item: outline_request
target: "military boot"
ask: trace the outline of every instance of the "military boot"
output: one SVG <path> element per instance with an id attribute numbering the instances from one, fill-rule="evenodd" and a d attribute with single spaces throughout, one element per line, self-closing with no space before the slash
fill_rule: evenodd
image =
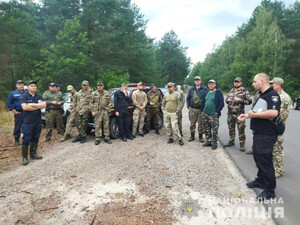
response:
<path id="1" fill-rule="evenodd" d="M 36 154 L 38 143 L 36 142 L 31 142 L 30 145 L 30 158 L 33 159 L 41 159 L 44 157 L 37 155 L 37 152 Z"/>
<path id="2" fill-rule="evenodd" d="M 183 137 L 183 133 L 184 132 L 180 131 L 181 137 Z"/>
<path id="3" fill-rule="evenodd" d="M 229 140 L 229 142 L 228 143 L 223 146 L 225 147 L 230 147 L 235 145 L 234 142 L 234 140 Z"/>
<path id="4" fill-rule="evenodd" d="M 244 144 L 241 143 L 240 146 L 240 150 L 241 152 L 245 152 L 245 148 Z"/>
<path id="5" fill-rule="evenodd" d="M 22 145 L 22 151 L 23 161 L 22 163 L 25 167 L 28 163 L 28 158 L 27 160 L 28 150 L 28 146 L 26 145 Z"/>
<path id="6" fill-rule="evenodd" d="M 66 141 L 68 139 L 69 135 L 70 134 L 65 133 L 61 139 L 59 140 L 62 142 Z"/>
<path id="7" fill-rule="evenodd" d="M 20 146 L 19 137 L 15 137 L 15 144 L 16 146 Z"/>
<path id="8" fill-rule="evenodd" d="M 191 133 L 191 137 L 189 138 L 188 142 L 191 142 L 195 140 L 195 133 Z"/>
<path id="9" fill-rule="evenodd" d="M 203 134 L 201 133 L 199 133 L 199 141 L 202 143 L 204 143 Z"/>

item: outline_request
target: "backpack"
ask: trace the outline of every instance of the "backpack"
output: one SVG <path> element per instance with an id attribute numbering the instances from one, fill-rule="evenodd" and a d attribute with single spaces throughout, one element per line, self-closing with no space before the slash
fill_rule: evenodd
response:
<path id="1" fill-rule="evenodd" d="M 200 108 L 201 106 L 201 100 L 197 94 L 195 89 L 194 91 L 193 98 L 194 105 L 196 108 Z"/>
<path id="2" fill-rule="evenodd" d="M 275 126 L 276 128 L 276 132 L 278 135 L 282 135 L 284 133 L 285 129 L 285 125 L 282 121 L 280 114 L 274 121 Z"/>

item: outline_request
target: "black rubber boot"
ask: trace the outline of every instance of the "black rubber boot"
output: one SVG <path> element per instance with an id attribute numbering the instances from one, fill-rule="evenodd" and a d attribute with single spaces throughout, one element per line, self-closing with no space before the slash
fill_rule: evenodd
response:
<path id="1" fill-rule="evenodd" d="M 44 157 L 37 155 L 36 150 L 37 152 L 38 143 L 36 142 L 31 142 L 30 145 L 30 158 L 33 159 L 41 159 Z"/>
<path id="2" fill-rule="evenodd" d="M 19 137 L 15 137 L 15 144 L 16 146 L 20 146 Z"/>
<path id="3" fill-rule="evenodd" d="M 195 133 L 191 133 L 191 136 L 188 140 L 188 142 L 191 142 L 195 140 Z"/>
<path id="4" fill-rule="evenodd" d="M 201 133 L 199 133 L 199 141 L 202 143 L 204 143 L 203 134 Z"/>
<path id="5" fill-rule="evenodd" d="M 28 163 L 28 158 L 27 160 L 28 150 L 28 146 L 26 145 L 22 145 L 22 151 L 23 161 L 22 163 L 25 167 Z"/>

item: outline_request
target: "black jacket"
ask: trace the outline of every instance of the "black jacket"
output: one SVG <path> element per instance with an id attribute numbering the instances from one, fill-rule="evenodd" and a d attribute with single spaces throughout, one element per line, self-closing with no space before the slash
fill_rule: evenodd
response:
<path id="1" fill-rule="evenodd" d="M 207 88 L 205 86 L 201 85 L 198 91 L 197 91 L 195 86 L 189 89 L 189 90 L 186 100 L 187 104 L 187 108 L 191 107 L 192 108 L 197 108 L 194 105 L 193 98 L 194 94 L 194 90 L 196 90 L 197 94 L 200 99 L 202 99 L 206 92 L 207 92 Z M 198 107 L 199 109 L 202 107 Z"/>
<path id="2" fill-rule="evenodd" d="M 132 104 L 132 99 L 130 97 L 126 96 L 125 95 L 122 91 L 118 90 L 120 91 L 116 91 L 114 95 L 114 104 L 115 112 L 123 112 L 128 111 L 128 105 Z"/>
<path id="3" fill-rule="evenodd" d="M 219 89 L 216 89 L 215 99 L 216 111 L 218 114 L 220 118 L 221 114 L 221 110 L 223 109 L 224 105 L 224 97 L 222 93 Z M 201 110 L 202 112 L 205 106 L 205 100 L 206 94 L 209 92 L 207 91 L 204 96 L 203 95 L 202 102 Z"/>

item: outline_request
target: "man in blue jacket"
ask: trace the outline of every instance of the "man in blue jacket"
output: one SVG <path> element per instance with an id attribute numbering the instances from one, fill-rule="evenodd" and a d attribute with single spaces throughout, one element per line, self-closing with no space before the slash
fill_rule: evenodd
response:
<path id="1" fill-rule="evenodd" d="M 209 89 L 203 97 L 202 102 L 202 106 L 201 111 L 202 109 L 203 122 L 204 130 L 206 138 L 206 142 L 202 145 L 205 146 L 211 146 L 211 149 L 214 150 L 217 148 L 218 133 L 219 123 L 219 118 L 221 115 L 221 110 L 223 109 L 224 105 L 224 98 L 222 92 L 218 89 L 216 89 L 216 81 L 214 80 L 209 80 L 208 85 L 208 89 Z"/>
<path id="2" fill-rule="evenodd" d="M 20 100 L 24 93 L 24 83 L 22 80 L 18 80 L 16 83 L 16 87 L 17 89 L 11 92 L 10 93 L 8 97 L 7 104 L 8 109 L 14 113 L 15 124 L 13 134 L 15 138 L 15 145 L 18 146 L 20 145 L 19 138 L 21 133 L 21 129 L 23 121 L 23 117 L 22 114 L 23 110 L 21 106 L 21 100 Z"/>

